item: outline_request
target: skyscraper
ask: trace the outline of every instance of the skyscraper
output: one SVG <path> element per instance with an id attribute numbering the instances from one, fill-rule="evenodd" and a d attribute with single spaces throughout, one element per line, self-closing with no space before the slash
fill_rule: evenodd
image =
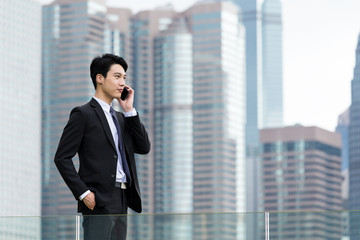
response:
<path id="1" fill-rule="evenodd" d="M 161 31 L 155 39 L 154 53 L 155 61 L 154 103 L 155 117 L 155 140 L 154 144 L 155 158 L 155 211 L 158 213 L 189 213 L 193 212 L 193 135 L 193 117 L 192 113 L 193 95 L 193 62 L 192 37 L 184 18 L 173 18 L 171 23 L 166 30 Z M 156 239 L 192 239 L 192 222 L 188 220 L 188 223 L 179 225 L 172 223 L 174 222 L 156 224 Z"/>
<path id="2" fill-rule="evenodd" d="M 349 168 L 349 136 L 350 116 L 350 108 L 347 108 L 338 118 L 338 123 L 335 131 L 342 135 L 342 170 L 350 169 Z"/>
<path id="3" fill-rule="evenodd" d="M 241 8 L 241 15 L 246 31 L 246 97 L 247 104 L 246 119 L 247 124 L 246 131 L 247 156 L 256 155 L 256 150 L 258 147 L 258 129 L 270 127 L 278 127 L 283 125 L 283 94 L 282 90 L 283 86 L 282 67 L 282 6 L 280 0 L 232 0 Z"/>
<path id="4" fill-rule="evenodd" d="M 360 35 L 359 35 L 356 52 L 356 64 L 354 70 L 354 77 L 351 83 L 351 98 L 350 115 L 349 138 L 349 203 L 348 201 L 349 210 L 360 210 L 360 201 L 359 203 L 360 195 L 360 142 L 359 138 L 360 134 Z M 350 239 L 352 240 L 357 239 L 359 235 L 358 232 L 360 221 L 360 214 L 357 212 L 350 212 Z"/>
<path id="5" fill-rule="evenodd" d="M 258 129 L 262 128 L 262 105 L 261 97 L 262 89 L 262 23 L 261 0 L 234 0 L 241 10 L 242 21 L 244 25 L 246 33 L 246 108 L 246 156 L 256 156 L 259 143 L 258 136 Z"/>
<path id="6" fill-rule="evenodd" d="M 155 91 L 155 87 L 154 74 L 155 70 L 154 66 L 155 62 L 154 53 L 154 40 L 156 35 L 162 30 L 166 29 L 175 13 L 172 9 L 157 9 L 152 11 L 143 11 L 136 14 L 132 17 L 131 37 L 132 61 L 133 71 L 131 77 L 134 81 L 134 90 L 136 91 L 135 106 L 137 110 L 140 114 L 143 122 L 148 131 L 149 137 L 151 142 L 154 143 L 154 135 Z M 144 202 L 144 213 L 154 213 L 154 161 L 155 150 L 153 147 L 151 151 L 148 155 L 142 156 L 138 156 L 137 161 L 139 179 L 142 189 L 142 193 L 149 202 Z"/>
<path id="7" fill-rule="evenodd" d="M 133 14 L 130 9 L 114 8 L 108 7 L 106 14 L 107 23 L 105 26 L 105 43 L 104 52 L 109 53 L 115 53 L 125 58 L 127 62 L 131 62 L 132 57 L 131 50 L 131 18 Z M 129 70 L 128 68 L 127 74 L 131 75 L 131 69 L 132 71 L 131 65 Z M 130 78 L 128 82 L 132 83 L 133 79 Z"/>
<path id="8" fill-rule="evenodd" d="M 284 213 L 272 214 L 270 222 L 270 237 L 276 239 L 340 239 L 341 233 L 341 214 L 332 211 L 338 211 L 342 209 L 341 188 L 342 181 L 341 170 L 341 135 L 315 127 L 292 126 L 292 127 L 265 129 L 260 131 L 260 138 L 262 146 L 261 162 L 262 176 L 261 184 L 262 188 L 261 211 L 279 211 Z M 319 211 L 313 213 L 308 211 Z"/>
<path id="9" fill-rule="evenodd" d="M 2 110 L 0 116 L 0 196 L 1 205 L 0 216 L 12 216 L 12 218 L 1 218 L 0 223 L 0 239 L 20 239 L 23 235 L 30 239 L 40 239 L 40 219 L 24 217 L 25 216 L 39 216 L 41 212 L 41 163 L 40 159 L 41 153 L 41 61 L 41 7 L 36 1 L 6 0 L 0 2 L 0 73 L 2 86 L 0 92 L 0 100 L 2 104 Z"/>
<path id="10" fill-rule="evenodd" d="M 349 136 L 350 114 L 350 108 L 347 108 L 338 118 L 338 124 L 336 128 L 336 132 L 337 132 L 341 135 L 342 143 L 342 149 L 341 153 L 342 159 L 342 175 L 343 179 L 342 184 L 342 192 L 343 210 L 347 210 L 348 210 L 349 188 L 349 140 L 348 142 Z M 342 224 L 343 230 L 342 236 L 348 236 L 349 234 L 350 223 L 349 222 L 349 211 L 344 211 L 342 214 Z"/>
<path id="11" fill-rule="evenodd" d="M 230 187 L 237 183 L 237 176 L 243 177 L 244 151 L 244 130 L 245 116 L 244 107 L 245 97 L 244 93 L 245 77 L 245 52 L 244 29 L 238 18 L 237 8 L 233 4 L 226 2 L 213 3 L 200 3 L 193 6 L 184 13 L 190 24 L 193 37 L 193 67 L 194 87 L 193 91 L 194 97 L 193 107 L 194 121 L 194 211 L 200 212 L 205 211 L 239 211 L 244 210 L 244 202 L 238 205 L 235 197 L 233 203 L 222 203 L 219 198 L 219 204 L 213 205 L 216 201 L 212 195 L 206 196 L 201 193 L 211 191 L 212 187 L 217 188 L 218 181 L 222 182 L 224 196 L 229 195 L 229 201 L 234 196 L 239 197 L 235 194 L 230 194 Z M 244 186 L 239 186 L 238 190 L 244 191 Z M 210 189 L 206 189 L 204 180 Z M 205 170 L 204 166 L 211 167 Z M 204 176 L 210 176 L 206 180 Z"/>
<path id="12" fill-rule="evenodd" d="M 342 172 L 344 181 L 343 182 L 343 186 L 342 188 L 343 192 L 344 206 L 343 204 L 344 209 L 348 209 L 348 203 L 347 205 L 348 200 L 349 188 L 349 139 L 350 114 L 350 108 L 347 108 L 338 118 L 338 124 L 335 131 L 341 134 L 342 142 L 342 150 L 341 154 L 342 158 Z"/>
<path id="13" fill-rule="evenodd" d="M 171 9 L 156 9 L 143 11 L 136 14 L 131 17 L 131 56 L 132 54 L 130 79 L 133 79 L 133 87 L 136 93 L 135 104 L 135 108 L 139 113 L 144 124 L 148 132 L 149 138 L 152 144 L 152 148 L 149 154 L 141 156 L 137 156 L 137 167 L 143 202 L 143 213 L 155 213 L 155 175 L 155 156 L 156 148 L 154 147 L 155 141 L 155 96 L 160 93 L 155 92 L 155 38 L 159 32 L 167 28 L 176 12 Z M 154 219 L 150 217 L 135 219 L 136 230 L 134 234 L 135 239 L 153 238 L 154 234 Z"/>
<path id="14" fill-rule="evenodd" d="M 75 218 L 63 216 L 67 215 L 75 215 L 77 207 L 76 201 L 60 176 L 54 164 L 53 159 L 62 130 L 68 119 L 70 111 L 73 107 L 86 103 L 94 95 L 94 90 L 89 73 L 89 66 L 93 57 L 102 54 L 106 48 L 112 50 L 118 55 L 122 48 L 121 35 L 117 29 L 113 29 L 106 17 L 107 9 L 105 5 L 105 0 L 57 0 L 52 3 L 43 7 L 43 38 L 42 61 L 42 92 L 43 96 L 42 109 L 42 215 L 61 215 L 53 221 L 48 221 L 45 217 L 42 226 L 42 234 L 44 239 L 74 239 L 75 227 Z"/>
<path id="15" fill-rule="evenodd" d="M 261 103 L 260 103 L 262 110 L 260 126 L 261 128 L 280 127 L 283 125 L 283 75 L 282 42 L 282 6 L 280 0 L 265 0 L 262 6 L 262 68 L 261 97 Z"/>
<path id="16" fill-rule="evenodd" d="M 238 9 L 234 4 L 227 2 L 200 3 L 200 2 L 184 12 L 190 25 L 193 36 L 193 149 L 193 206 L 194 212 L 237 212 L 245 211 L 245 151 L 244 147 L 245 107 L 245 42 L 244 29 L 238 17 Z M 229 219 L 215 219 L 220 216 L 215 215 L 209 221 L 210 228 L 209 235 L 215 239 L 220 239 L 219 233 L 231 229 L 235 229 L 232 237 L 236 237 L 236 222 Z M 197 234 L 195 226 L 194 239 L 202 238 Z"/>

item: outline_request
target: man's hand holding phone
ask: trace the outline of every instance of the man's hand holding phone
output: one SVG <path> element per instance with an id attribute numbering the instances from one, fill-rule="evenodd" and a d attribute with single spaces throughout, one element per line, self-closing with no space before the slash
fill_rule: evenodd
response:
<path id="1" fill-rule="evenodd" d="M 125 85 L 122 91 L 121 97 L 118 100 L 119 103 L 121 107 L 122 107 L 125 112 L 128 112 L 132 110 L 133 109 L 134 91 L 130 86 L 126 85 Z"/>
<path id="2" fill-rule="evenodd" d="M 129 92 L 128 91 L 126 87 L 127 86 L 125 86 L 122 91 L 122 93 L 120 99 L 124 101 L 127 97 Z"/>

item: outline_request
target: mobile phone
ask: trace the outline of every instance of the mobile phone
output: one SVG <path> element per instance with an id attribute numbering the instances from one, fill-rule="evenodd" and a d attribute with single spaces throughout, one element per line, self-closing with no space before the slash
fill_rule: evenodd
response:
<path id="1" fill-rule="evenodd" d="M 124 87 L 122 91 L 121 98 L 120 96 L 121 100 L 123 100 L 124 101 L 127 97 L 128 93 L 129 93 L 126 87 Z"/>

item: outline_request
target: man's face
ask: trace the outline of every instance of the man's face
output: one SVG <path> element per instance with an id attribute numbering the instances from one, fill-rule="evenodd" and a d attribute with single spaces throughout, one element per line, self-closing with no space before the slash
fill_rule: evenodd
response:
<path id="1" fill-rule="evenodd" d="M 122 66 L 118 64 L 113 64 L 110 68 L 107 74 L 106 78 L 103 79 L 102 86 L 103 91 L 108 97 L 112 99 L 116 98 L 120 98 L 122 91 L 125 86 L 126 74 Z"/>

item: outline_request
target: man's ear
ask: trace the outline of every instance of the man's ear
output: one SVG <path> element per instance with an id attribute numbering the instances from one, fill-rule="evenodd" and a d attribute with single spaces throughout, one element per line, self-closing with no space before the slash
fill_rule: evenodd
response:
<path id="1" fill-rule="evenodd" d="M 97 86 L 99 84 L 102 84 L 104 80 L 104 78 L 102 74 L 97 74 L 96 77 Z"/>

